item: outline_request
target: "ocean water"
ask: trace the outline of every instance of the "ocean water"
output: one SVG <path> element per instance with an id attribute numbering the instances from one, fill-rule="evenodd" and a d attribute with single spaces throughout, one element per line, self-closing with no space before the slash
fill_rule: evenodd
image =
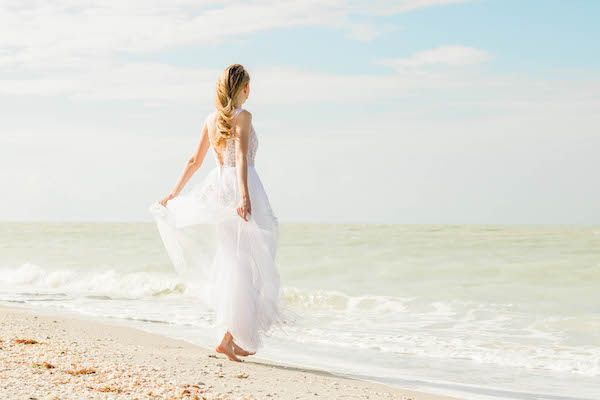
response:
<path id="1" fill-rule="evenodd" d="M 260 357 L 286 364 L 327 370 L 332 372 L 404 387 L 457 395 L 466 399 L 600 399 L 600 227 L 544 226 L 292 225 L 282 225 L 278 262 L 287 304 L 302 317 L 296 323 L 267 337 Z M 196 282 L 181 281 L 173 271 L 153 223 L 64 223 L 0 223 L 0 304 L 71 314 L 123 324 L 213 347 L 211 327 L 214 316 Z"/>

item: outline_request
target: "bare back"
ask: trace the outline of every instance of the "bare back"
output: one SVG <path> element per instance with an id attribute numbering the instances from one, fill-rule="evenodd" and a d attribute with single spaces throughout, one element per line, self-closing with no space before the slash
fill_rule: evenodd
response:
<path id="1" fill-rule="evenodd" d="M 236 147 L 235 142 L 237 139 L 234 128 L 234 136 L 228 139 L 224 148 L 220 152 L 216 149 L 215 145 L 217 134 L 216 124 L 217 112 L 216 110 L 207 117 L 207 122 L 208 136 L 218 165 L 229 167 L 235 167 L 236 163 Z M 258 140 L 253 126 L 251 125 L 248 147 L 247 159 L 249 165 L 253 166 L 258 145 Z M 237 117 L 243 109 L 241 108 L 236 108 L 232 121 L 232 126 L 235 128 Z"/>

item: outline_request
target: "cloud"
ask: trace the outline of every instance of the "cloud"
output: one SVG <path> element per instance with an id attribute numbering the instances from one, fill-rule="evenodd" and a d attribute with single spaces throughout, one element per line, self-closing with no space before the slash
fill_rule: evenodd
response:
<path id="1" fill-rule="evenodd" d="M 365 1 L 355 0 L 349 3 L 351 9 L 356 10 L 373 15 L 389 15 L 407 12 L 430 7 L 464 3 L 470 0 L 402 0 L 398 1 L 378 0 Z"/>
<path id="2" fill-rule="evenodd" d="M 17 95 L 65 96 L 72 99 L 89 100 L 132 100 L 173 102 L 212 101 L 214 86 L 221 70 L 190 67 L 183 67 L 166 64 L 143 62 L 131 62 L 121 64 L 115 63 L 102 65 L 88 70 L 77 71 L 67 74 L 23 78 L 0 79 L 0 94 Z M 335 103 L 339 104 L 381 102 L 421 89 L 439 89 L 472 86 L 478 82 L 473 75 L 464 75 L 442 71 L 423 71 L 416 69 L 383 74 L 355 74 L 333 73 L 278 66 L 270 66 L 251 70 L 254 101 L 260 104 L 312 104 Z M 282 96 L 282 88 L 286 89 L 287 96 Z"/>
<path id="3" fill-rule="evenodd" d="M 491 59 L 491 55 L 485 51 L 471 47 L 456 45 L 447 45 L 424 51 L 418 52 L 406 58 L 386 59 L 380 61 L 380 64 L 399 69 L 408 68 L 415 68 L 440 65 L 451 66 L 463 66 L 482 63 Z"/>
<path id="4" fill-rule="evenodd" d="M 199 93 L 212 93 L 215 79 L 219 72 L 200 68 L 187 68 L 166 64 L 128 61 L 127 56 L 186 46 L 210 46 L 257 32 L 295 27 L 321 26 L 342 31 L 355 40 L 368 41 L 393 28 L 384 24 L 375 24 L 365 17 L 396 14 L 421 8 L 462 2 L 455 0 L 408 0 L 391 3 L 387 1 L 325 0 L 260 0 L 251 2 L 215 0 L 135 0 L 124 2 L 105 0 L 88 3 L 59 0 L 51 2 L 25 2 L 7 0 L 0 5 L 0 94 L 15 95 L 64 96 L 71 98 L 92 100 L 121 99 L 157 102 L 204 100 Z M 440 83 L 434 75 L 398 76 L 339 75 L 274 67 L 257 73 L 273 74 L 268 83 L 264 81 L 265 93 L 278 93 L 278 85 L 285 84 L 296 89 L 298 101 L 329 101 L 386 96 L 395 89 Z M 362 93 L 351 88 L 356 81 L 368 88 Z"/>
<path id="5" fill-rule="evenodd" d="M 252 90 L 251 103 L 258 107 L 284 107 L 295 106 L 331 109 L 353 107 L 388 107 L 395 104 L 402 112 L 419 116 L 438 116 L 450 110 L 453 114 L 470 115 L 500 114 L 515 117 L 536 117 L 554 113 L 578 111 L 587 115 L 600 111 L 600 84 L 593 80 L 556 79 L 547 80 L 521 76 L 512 76 L 484 71 L 459 68 L 428 68 L 432 65 L 414 63 L 411 67 L 396 68 L 384 73 L 334 73 L 283 66 L 272 66 L 249 69 L 252 76 Z M 149 107 L 211 105 L 214 97 L 214 84 L 221 70 L 144 62 L 102 64 L 92 69 L 58 76 L 43 76 L 14 79 L 0 79 L 0 94 L 8 98 L 15 95 L 34 96 L 59 96 L 84 102 L 120 100 L 135 100 Z"/>
<path id="6" fill-rule="evenodd" d="M 335 0 L 310 1 L 306 0 L 288 1 L 261 0 L 249 3 L 240 1 L 136 0 L 130 2 L 98 1 L 91 5 L 62 0 L 48 3 L 5 1 L 0 9 L 0 95 L 59 96 L 80 100 L 135 100 L 153 108 L 168 105 L 212 104 L 215 80 L 221 71 L 204 68 L 176 66 L 166 63 L 129 61 L 122 55 L 159 50 L 188 44 L 207 45 L 247 33 L 287 26 L 321 25 L 349 31 L 357 39 L 368 40 L 381 31 L 354 17 L 384 15 L 461 2 L 454 0 L 373 1 Z M 376 61 L 392 68 L 379 74 L 333 73 L 278 66 L 260 67 L 252 71 L 254 89 L 252 103 L 258 106 L 287 105 L 363 106 L 389 105 L 410 99 L 410 103 L 401 105 L 404 111 L 422 113 L 424 101 L 465 111 L 471 107 L 491 109 L 542 110 L 542 105 L 573 104 L 578 95 L 573 89 L 592 88 L 591 100 L 578 102 L 584 109 L 595 110 L 597 103 L 597 85 L 538 82 L 529 79 L 505 76 L 463 67 L 480 64 L 493 58 L 486 50 L 461 45 L 446 45 L 418 52 L 409 56 Z M 282 87 L 290 94 L 282 97 Z"/>
<path id="7" fill-rule="evenodd" d="M 7 0 L 0 5 L 0 68 L 15 68 L 34 71 L 67 68 L 83 68 L 100 63 L 116 54 L 145 53 L 186 45 L 213 45 L 222 41 L 258 32 L 277 29 L 320 26 L 345 32 L 352 38 L 364 41 L 371 40 L 382 32 L 380 26 L 359 20 L 365 16 L 390 15 L 414 10 L 420 8 L 460 2 L 455 0 L 408 0 L 392 3 L 387 1 L 363 2 L 352 0 L 259 0 L 255 1 L 227 0 L 214 1 L 210 0 L 134 0 L 128 1 L 108 0 L 81 3 L 68 0 L 60 0 L 49 2 L 25 2 L 18 0 Z"/>

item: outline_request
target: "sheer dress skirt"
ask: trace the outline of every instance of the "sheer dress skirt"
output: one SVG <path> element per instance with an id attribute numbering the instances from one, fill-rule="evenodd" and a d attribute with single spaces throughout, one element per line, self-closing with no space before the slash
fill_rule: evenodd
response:
<path id="1" fill-rule="evenodd" d="M 166 207 L 157 202 L 150 205 L 150 211 L 153 216 L 163 243 L 177 273 L 183 277 L 189 290 L 195 290 L 199 296 L 215 310 L 215 339 L 220 342 L 225 332 L 229 331 L 238 345 L 249 351 L 255 351 L 263 345 L 261 336 L 268 335 L 274 326 L 281 327 L 298 316 L 286 307 L 283 299 L 280 279 L 275 260 L 279 235 L 279 223 L 273 212 L 261 181 L 254 166 L 248 165 L 248 186 L 251 203 L 251 214 L 246 222 L 235 212 L 240 198 L 235 167 L 219 166 L 212 170 L 204 180 L 189 191 L 169 201 Z"/>

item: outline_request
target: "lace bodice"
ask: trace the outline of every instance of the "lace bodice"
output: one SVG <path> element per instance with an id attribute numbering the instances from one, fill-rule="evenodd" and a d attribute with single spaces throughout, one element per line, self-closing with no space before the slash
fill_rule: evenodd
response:
<path id="1" fill-rule="evenodd" d="M 227 140 L 226 145 L 223 149 L 221 154 L 222 156 L 222 166 L 234 167 L 236 164 L 236 151 L 235 138 L 231 138 Z M 253 166 L 258 145 L 258 139 L 252 124 L 249 137 L 247 159 L 248 165 Z M 217 110 L 215 111 L 207 118 L 210 122 L 209 130 L 216 125 Z M 211 143 L 216 161 L 218 165 L 221 165 L 221 161 L 218 153 L 211 138 Z M 243 109 L 238 107 L 234 112 L 234 120 Z"/>

